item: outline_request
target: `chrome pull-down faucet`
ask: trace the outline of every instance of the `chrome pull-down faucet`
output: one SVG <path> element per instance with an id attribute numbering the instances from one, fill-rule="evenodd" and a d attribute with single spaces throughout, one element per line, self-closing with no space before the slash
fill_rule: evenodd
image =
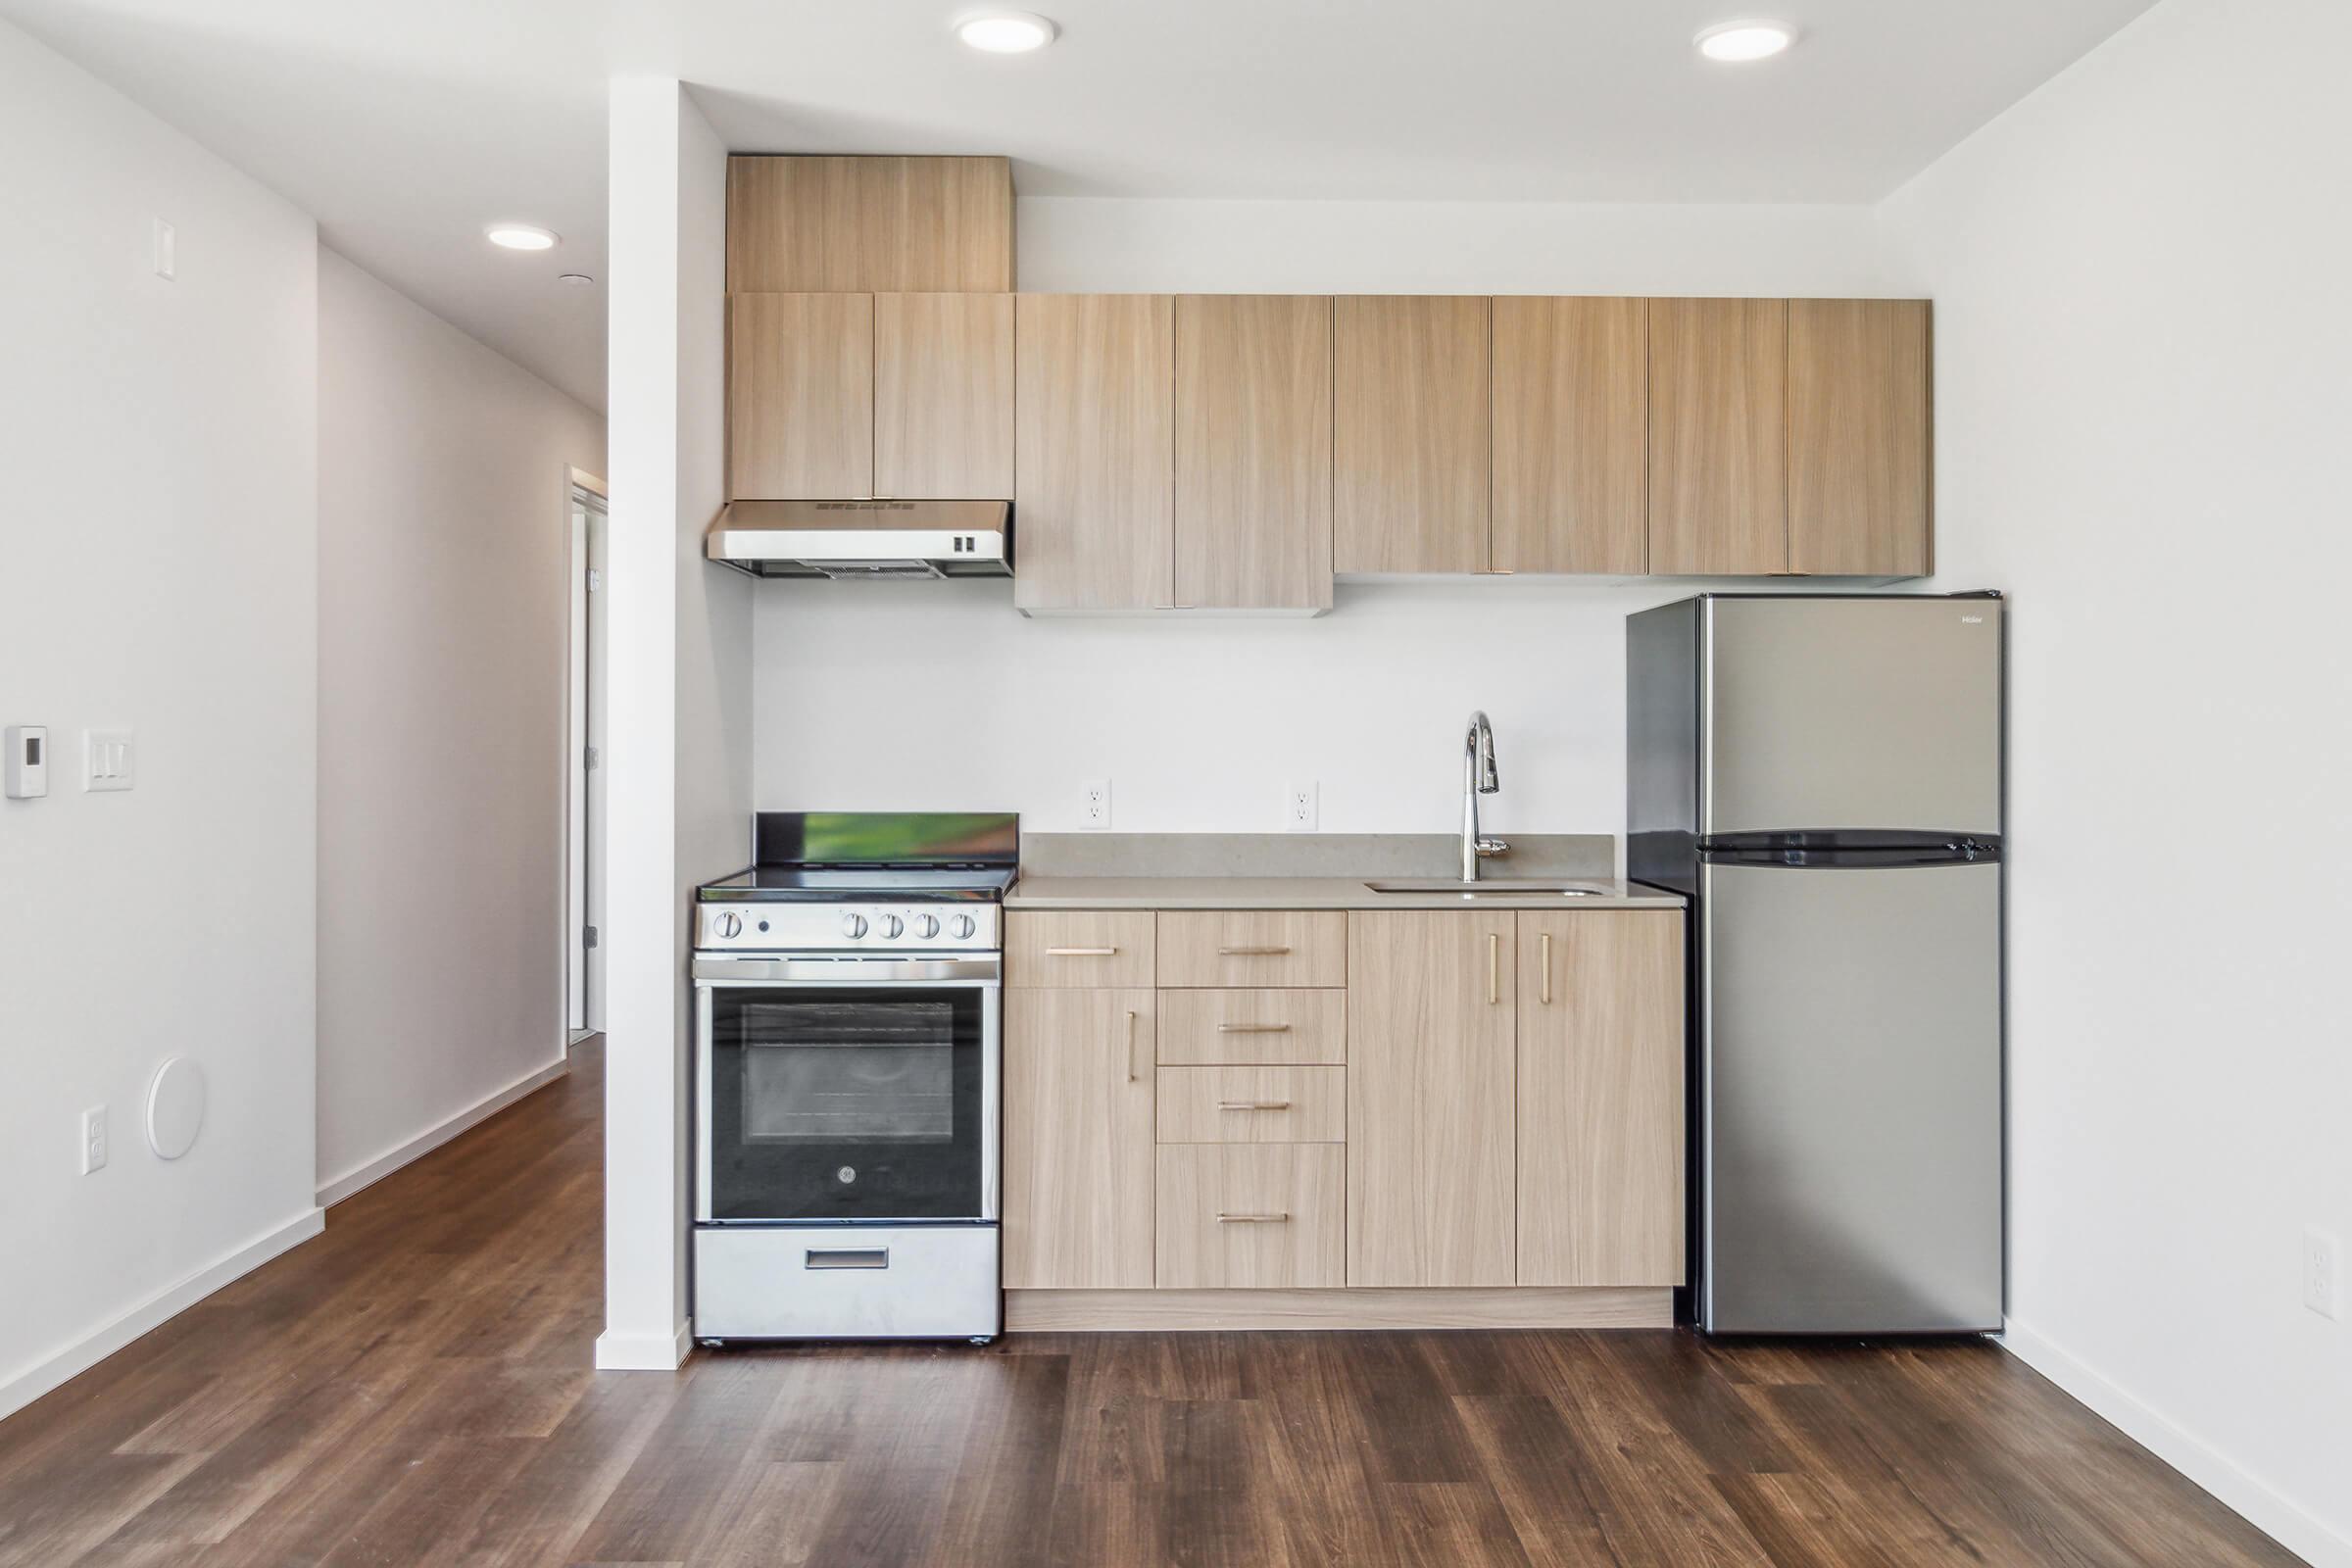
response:
<path id="1" fill-rule="evenodd" d="M 1466 882 L 1477 881 L 1480 858 L 1502 855 L 1510 849 L 1506 840 L 1481 836 L 1479 831 L 1477 795 L 1497 793 L 1499 788 L 1493 731 L 1488 717 L 1482 710 L 1471 714 L 1464 748 L 1464 804 L 1461 854 L 1461 879 Z"/>

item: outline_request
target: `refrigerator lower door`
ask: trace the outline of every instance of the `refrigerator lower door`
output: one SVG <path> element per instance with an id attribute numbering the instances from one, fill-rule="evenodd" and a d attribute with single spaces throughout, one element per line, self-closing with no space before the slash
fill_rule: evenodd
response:
<path id="1" fill-rule="evenodd" d="M 1992 1330 L 2000 1327 L 2002 1298 L 2000 865 L 1979 862 L 1884 868 L 1706 863 L 1699 869 L 1699 1327 L 1717 1333 L 1885 1333 Z"/>

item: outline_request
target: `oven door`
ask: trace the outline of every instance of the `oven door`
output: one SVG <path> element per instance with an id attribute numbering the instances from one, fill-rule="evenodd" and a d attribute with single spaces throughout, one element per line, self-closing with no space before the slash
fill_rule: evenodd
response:
<path id="1" fill-rule="evenodd" d="M 1000 961 L 993 956 L 950 958 L 726 957 L 695 961 L 698 1004 L 696 1219 L 703 1223 L 886 1223 L 995 1220 L 998 1216 Z"/>

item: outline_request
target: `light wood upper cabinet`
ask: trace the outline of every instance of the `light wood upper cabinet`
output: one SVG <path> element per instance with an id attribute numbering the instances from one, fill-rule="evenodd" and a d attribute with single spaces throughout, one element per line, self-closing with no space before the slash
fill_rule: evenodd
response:
<path id="1" fill-rule="evenodd" d="M 1009 160 L 1001 157 L 738 156 L 728 159 L 728 287 L 731 292 L 1006 292 L 1013 287 L 1013 195 Z"/>
<path id="2" fill-rule="evenodd" d="M 1666 1286 L 1684 1279 L 1684 942 L 1682 913 L 1669 910 L 1618 910 L 1518 915 L 1517 1279 L 1521 1285 Z"/>
<path id="3" fill-rule="evenodd" d="M 1647 569 L 1647 302 L 1642 299 L 1499 296 L 1494 300 L 1493 570 L 1500 571 L 1639 574 Z"/>
<path id="4" fill-rule="evenodd" d="M 1490 302 L 1484 298 L 1430 296 L 1341 296 L 1335 305 L 1334 564 L 1339 572 L 1476 572 L 1488 569 L 1490 478 Z"/>
<path id="5" fill-rule="evenodd" d="M 1649 572 L 1661 574 L 1759 575 L 1788 570 L 1784 392 L 1788 367 L 1788 302 L 1779 300 L 1659 299 L 1649 301 Z"/>
<path id="6" fill-rule="evenodd" d="M 899 293 L 878 295 L 874 302 L 873 494 L 890 497 L 943 499 L 1011 499 L 1014 492 L 1014 301 L 1010 294 Z"/>
<path id="7" fill-rule="evenodd" d="M 1017 298 L 1017 444 L 1014 599 L 1024 611 L 1173 608 L 1173 307 L 1168 295 L 1024 295 Z"/>
<path id="8" fill-rule="evenodd" d="M 1515 916 L 1509 912 L 1381 912 L 1349 915 L 1348 974 L 1347 1281 L 1349 1286 L 1491 1286 L 1514 1281 L 1514 1116 Z"/>
<path id="9" fill-rule="evenodd" d="M 873 493 L 873 299 L 865 294 L 740 294 L 729 301 L 729 495 L 736 499 L 819 499 L 863 497 Z"/>
<path id="10" fill-rule="evenodd" d="M 1788 382 L 1789 569 L 1807 574 L 1920 575 L 1930 570 L 1930 306 L 1917 300 L 1795 300 L 1789 306 Z"/>
<path id="11" fill-rule="evenodd" d="M 1007 989 L 1004 994 L 1004 1276 L 1008 1288 L 1150 1288 L 1153 1282 L 1155 1153 L 1154 994 L 1149 990 Z"/>
<path id="12" fill-rule="evenodd" d="M 1175 603 L 1182 608 L 1330 608 L 1332 601 L 1332 301 L 1326 297 L 1209 295 L 1175 300 Z"/>

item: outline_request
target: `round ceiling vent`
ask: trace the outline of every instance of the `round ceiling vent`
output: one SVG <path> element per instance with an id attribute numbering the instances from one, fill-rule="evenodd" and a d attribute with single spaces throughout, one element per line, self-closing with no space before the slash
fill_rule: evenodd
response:
<path id="1" fill-rule="evenodd" d="M 197 1140 L 202 1124 L 206 1102 L 206 1079 L 200 1066 L 190 1058 L 176 1055 L 166 1059 L 156 1070 L 149 1087 L 146 1107 L 146 1135 L 152 1151 L 163 1159 L 176 1159 L 187 1153 Z"/>

